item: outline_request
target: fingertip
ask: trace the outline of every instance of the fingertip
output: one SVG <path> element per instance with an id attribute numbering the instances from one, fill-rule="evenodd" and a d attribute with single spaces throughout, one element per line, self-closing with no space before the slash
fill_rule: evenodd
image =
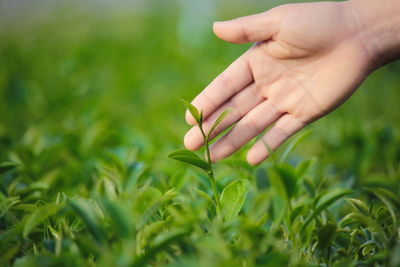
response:
<path id="1" fill-rule="evenodd" d="M 193 151 L 197 150 L 203 145 L 202 138 L 199 133 L 197 127 L 193 127 L 185 134 L 183 142 L 184 142 L 184 146 L 189 150 Z"/>
<path id="2" fill-rule="evenodd" d="M 256 166 L 263 162 L 268 156 L 268 154 L 264 153 L 261 152 L 263 151 L 257 151 L 257 149 L 255 148 L 253 148 L 249 150 L 247 154 L 246 159 L 249 164 L 253 166 Z"/>
<path id="3" fill-rule="evenodd" d="M 226 21 L 217 21 L 213 22 L 213 30 L 216 35 L 223 26 L 225 23 L 226 25 Z"/>
<path id="4" fill-rule="evenodd" d="M 193 143 L 190 138 L 190 134 L 189 132 L 185 134 L 183 142 L 184 142 L 184 145 L 187 149 L 192 151 L 195 150 L 195 145 L 194 147 Z"/>
<path id="5" fill-rule="evenodd" d="M 220 38 L 221 38 L 221 34 L 220 36 L 221 30 L 221 25 L 225 22 L 217 21 L 213 23 L 213 31 L 216 36 Z"/>
<path id="6" fill-rule="evenodd" d="M 257 14 L 241 17 L 227 21 L 217 22 L 214 23 L 213 26 L 214 33 L 221 39 L 229 42 L 238 44 L 250 42 L 264 41 L 270 39 L 273 35 L 277 33 L 280 23 L 279 16 L 277 12 L 273 12 L 270 9 L 269 11 Z"/>
<path id="7" fill-rule="evenodd" d="M 255 159 L 253 154 L 249 151 L 247 154 L 246 159 L 249 164 L 253 166 L 254 166 L 258 163 L 257 162 Z"/>
<path id="8" fill-rule="evenodd" d="M 234 24 L 234 20 L 229 20 L 231 21 L 218 21 L 213 23 L 213 31 L 216 36 L 221 39 L 228 42 L 235 43 L 243 43 L 244 41 L 239 37 L 237 33 L 238 29 L 232 24 Z"/>

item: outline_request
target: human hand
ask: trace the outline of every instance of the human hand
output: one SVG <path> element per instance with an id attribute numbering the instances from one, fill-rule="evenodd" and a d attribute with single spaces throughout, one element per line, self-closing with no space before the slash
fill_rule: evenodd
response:
<path id="1" fill-rule="evenodd" d="M 263 161 L 268 155 L 265 143 L 274 150 L 292 135 L 307 125 L 331 111 L 342 103 L 355 91 L 366 76 L 377 66 L 360 33 L 360 27 L 349 2 L 323 2 L 319 3 L 290 4 L 277 7 L 263 13 L 214 24 L 214 32 L 221 39 L 234 43 L 256 42 L 252 47 L 234 62 L 195 98 L 191 104 L 203 111 L 204 120 L 203 127 L 206 132 L 221 112 L 228 108 L 233 110 L 214 131 L 212 137 L 217 135 L 235 122 L 238 122 L 229 132 L 214 143 L 211 148 L 211 159 L 215 161 L 228 156 L 272 125 L 270 129 L 252 146 L 247 155 L 247 161 L 251 164 L 257 164 Z M 203 139 L 197 125 L 188 131 L 184 139 L 185 146 L 192 151 L 203 146 Z M 194 126 L 194 120 L 187 111 L 186 121 Z"/>

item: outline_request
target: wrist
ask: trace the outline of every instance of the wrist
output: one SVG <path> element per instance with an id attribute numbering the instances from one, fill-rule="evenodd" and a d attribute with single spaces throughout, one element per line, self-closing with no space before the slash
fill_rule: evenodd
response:
<path id="1" fill-rule="evenodd" d="M 350 0 L 346 2 L 356 22 L 356 33 L 362 43 L 370 58 L 374 69 L 400 58 L 400 0 Z"/>

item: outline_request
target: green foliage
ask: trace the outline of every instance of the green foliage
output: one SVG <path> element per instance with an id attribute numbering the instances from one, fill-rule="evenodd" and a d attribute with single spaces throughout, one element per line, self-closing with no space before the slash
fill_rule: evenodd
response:
<path id="1" fill-rule="evenodd" d="M 202 111 L 199 112 L 196 107 L 195 107 L 189 102 L 187 100 L 181 99 L 181 100 L 185 106 L 192 116 L 193 118 L 199 126 L 202 124 Z"/>
<path id="2" fill-rule="evenodd" d="M 215 129 L 223 120 L 228 114 L 230 111 L 231 110 L 227 109 L 223 111 L 217 118 L 211 127 L 208 133 L 208 136 L 210 136 Z"/>
<path id="3" fill-rule="evenodd" d="M 6 173 L 6 172 L 11 170 L 15 168 L 16 168 L 17 165 L 15 163 L 9 162 L 5 162 L 0 164 L 0 174 Z"/>
<path id="4" fill-rule="evenodd" d="M 183 120 L 184 109 L 177 99 L 190 99 L 248 47 L 225 44 L 214 38 L 210 29 L 196 48 L 182 43 L 178 32 L 181 8 L 174 2 L 152 4 L 144 0 L 144 13 L 127 8 L 117 11 L 112 8 L 99 15 L 91 13 L 82 5 L 75 11 L 66 5 L 47 14 L 28 9 L 29 14 L 38 14 L 35 21 L 30 16 L 5 15 L 1 9 L 0 59 L 0 266 L 248 266 L 400 266 L 400 124 L 398 112 L 400 68 L 395 64 L 374 73 L 350 101 L 324 119 L 312 124 L 310 133 L 297 135 L 286 146 L 274 152 L 266 162 L 254 168 L 244 161 L 246 149 L 210 168 L 207 153 L 204 160 L 194 152 L 182 151 L 170 154 L 171 158 L 188 163 L 196 168 L 168 159 L 165 154 L 182 146 L 182 137 L 187 128 Z M 217 13 L 223 18 L 256 11 L 245 0 L 238 5 L 221 6 Z M 203 113 L 194 110 L 186 103 L 201 123 Z M 219 124 L 226 115 L 225 111 L 214 123 Z M 220 203 L 221 217 L 218 216 L 217 199 Z M 216 176 L 210 179 L 210 170 Z M 256 10 L 266 10 L 265 5 Z"/>
<path id="5" fill-rule="evenodd" d="M 351 193 L 351 192 L 352 191 L 344 189 L 338 188 L 328 192 L 324 192 L 324 193 L 317 196 L 313 206 L 313 212 L 308 218 L 305 222 L 302 228 L 303 229 L 308 226 L 309 223 L 318 215 L 336 201 Z"/>
<path id="6" fill-rule="evenodd" d="M 221 199 L 220 199 L 222 211 L 222 218 L 226 221 L 230 221 L 238 215 L 245 201 L 249 188 L 249 180 L 238 180 L 231 183 L 225 187 L 221 195 Z"/>
<path id="7" fill-rule="evenodd" d="M 54 204 L 50 203 L 52 204 L 45 205 L 35 209 L 31 214 L 29 214 L 24 224 L 23 231 L 23 237 L 26 238 L 34 229 L 38 224 L 42 223 L 52 215 L 59 211 L 61 207 L 58 205 Z"/>
<path id="8" fill-rule="evenodd" d="M 169 154 L 168 157 L 169 157 L 176 160 L 198 167 L 206 172 L 210 171 L 210 167 L 208 163 L 200 158 L 198 155 L 190 151 L 186 150 L 178 150 Z"/>

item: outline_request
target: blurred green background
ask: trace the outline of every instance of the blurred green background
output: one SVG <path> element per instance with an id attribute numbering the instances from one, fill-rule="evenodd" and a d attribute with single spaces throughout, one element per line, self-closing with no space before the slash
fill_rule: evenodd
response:
<path id="1" fill-rule="evenodd" d="M 112 151 L 123 154 L 132 149 L 157 172 L 172 173 L 179 163 L 172 162 L 165 156 L 172 150 L 183 146 L 182 137 L 188 128 L 184 121 L 184 108 L 180 102 L 180 98 L 191 99 L 249 46 L 228 44 L 214 37 L 211 30 L 212 22 L 260 12 L 288 1 L 188 1 L 6 1 L 2 0 L 0 6 L 0 161 L 8 160 L 29 162 L 42 156 L 41 164 L 31 166 L 32 180 L 36 174 L 60 167 L 68 171 L 63 180 L 66 185 L 75 185 L 87 178 L 95 160 Z M 368 183 L 398 175 L 400 156 L 400 65 L 397 61 L 373 73 L 351 99 L 331 114 L 308 127 L 313 132 L 299 146 L 291 160 L 315 158 L 321 163 L 321 173 L 333 179 L 342 179 L 351 183 Z M 243 161 L 245 149 L 232 158 Z"/>

